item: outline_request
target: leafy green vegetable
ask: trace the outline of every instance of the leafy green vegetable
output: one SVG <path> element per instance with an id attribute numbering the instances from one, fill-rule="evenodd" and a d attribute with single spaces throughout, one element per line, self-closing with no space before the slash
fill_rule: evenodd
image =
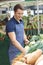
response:
<path id="1" fill-rule="evenodd" d="M 34 43 L 36 44 L 32 45 L 28 51 L 28 53 L 30 53 L 36 50 L 39 45 L 39 42 L 38 44 Z"/>
<path id="2" fill-rule="evenodd" d="M 30 53 L 38 49 L 41 49 L 43 52 L 43 43 L 41 41 L 37 41 L 36 43 L 35 41 L 35 44 L 29 48 L 28 53 Z"/>
<path id="3" fill-rule="evenodd" d="M 37 36 L 35 35 L 34 34 L 30 40 L 31 41 L 37 41 L 41 38 L 40 37 L 38 34 Z"/>
<path id="4" fill-rule="evenodd" d="M 4 34 L 0 33 L 0 36 L 1 38 L 5 36 Z"/>

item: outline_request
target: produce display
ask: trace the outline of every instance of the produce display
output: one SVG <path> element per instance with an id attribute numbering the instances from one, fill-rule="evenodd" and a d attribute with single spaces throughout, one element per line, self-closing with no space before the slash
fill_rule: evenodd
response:
<path id="1" fill-rule="evenodd" d="M 4 39 L 6 35 L 6 33 L 1 30 L 0 31 L 0 40 L 4 40 Z"/>
<path id="2" fill-rule="evenodd" d="M 33 35 L 31 39 L 29 40 L 32 41 L 36 41 L 40 40 L 40 35 L 35 36 L 37 35 Z"/>
<path id="3" fill-rule="evenodd" d="M 0 25 L 6 25 L 6 21 L 10 18 L 10 14 L 8 13 L 4 14 L 0 14 Z"/>
<path id="4" fill-rule="evenodd" d="M 24 28 L 33 29 L 38 29 L 38 26 L 37 15 L 31 16 L 33 15 L 29 16 L 23 16 L 24 24 Z M 39 22 L 40 25 L 40 27 L 42 22 L 43 24 L 43 14 L 40 14 L 39 16 L 39 20 L 40 24 Z M 31 25 L 30 26 L 30 21 L 31 21 Z M 29 20 L 29 18 L 30 18 L 30 19 Z M 33 20 L 31 20 L 31 19 L 32 19 Z M 41 27 L 41 28 L 42 28 L 43 27 Z"/>
<path id="5" fill-rule="evenodd" d="M 28 65 L 28 64 L 18 61 L 14 64 L 11 65 Z"/>
<path id="6" fill-rule="evenodd" d="M 2 21 L 7 17 L 10 15 L 7 13 L 5 14 L 0 14 L 0 20 Z"/>
<path id="7" fill-rule="evenodd" d="M 0 38 L 4 37 L 5 35 L 1 33 L 0 34 Z"/>
<path id="8" fill-rule="evenodd" d="M 39 49 L 31 53 L 26 57 L 25 56 L 26 59 L 26 63 L 29 64 L 34 64 L 35 62 L 42 53 L 42 50 Z M 38 55 L 37 56 L 37 54 L 38 54 Z"/>
<path id="9" fill-rule="evenodd" d="M 37 60 L 35 64 L 36 65 L 38 65 L 40 62 L 40 65 L 43 65 L 43 53 Z"/>
<path id="10" fill-rule="evenodd" d="M 12 65 L 43 65 L 43 34 L 38 35 L 37 36 L 35 35 L 34 34 L 30 40 L 30 44 L 25 46 L 26 51 L 27 49 L 27 54 L 25 55 L 22 53 L 17 56 L 17 57 L 12 60 Z M 36 38 L 37 38 L 37 39 L 36 40 Z"/>

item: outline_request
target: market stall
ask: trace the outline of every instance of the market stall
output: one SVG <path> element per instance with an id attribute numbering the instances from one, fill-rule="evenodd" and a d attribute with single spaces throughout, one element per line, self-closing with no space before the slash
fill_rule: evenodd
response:
<path id="1" fill-rule="evenodd" d="M 39 56 L 41 56 L 42 55 L 43 56 L 43 7 L 39 7 L 39 9 L 38 9 L 38 4 L 37 3 L 40 3 L 41 2 L 42 3 L 43 1 L 37 2 L 36 0 L 35 1 L 26 1 L 26 2 L 14 2 L 14 1 L 7 2 L 7 4 L 6 4 L 6 2 L 4 3 L 4 2 L 1 2 L 0 7 L 2 7 L 2 8 L 5 7 L 6 9 L 5 9 L 7 11 L 7 10 L 10 11 L 10 14 L 13 6 L 14 7 L 15 4 L 17 4 L 17 3 L 22 3 L 24 5 L 25 10 L 29 10 L 29 13 L 28 16 L 23 16 L 23 20 L 24 20 L 24 29 L 27 36 L 27 37 L 29 40 L 30 41 L 30 44 L 27 46 L 24 47 L 27 49 L 27 52 L 28 52 L 27 54 L 26 57 L 24 57 L 25 55 L 21 53 L 21 54 L 18 54 L 18 56 L 15 59 L 13 59 L 13 61 L 12 61 L 12 65 L 14 64 L 14 65 L 17 65 L 18 64 L 19 65 L 19 62 L 20 62 L 20 65 L 38 65 L 38 64 L 36 64 L 37 62 L 36 61 L 39 58 Z M 5 27 L 6 27 L 6 21 L 5 21 L 5 18 L 7 17 L 7 14 L 2 14 L 2 15 L 0 15 L 0 65 L 10 65 L 10 62 L 9 62 L 9 57 L 8 57 L 8 49 L 9 49 L 9 39 L 6 34 Z M 39 29 L 39 19 L 41 21 L 42 26 L 40 26 L 41 27 L 41 29 Z M 39 12 L 36 12 L 35 10 L 39 11 L 40 8 L 41 8 L 42 12 L 40 15 Z M 31 10 L 34 10 L 34 15 L 32 15 L 30 13 Z M 40 49 L 40 50 L 38 50 L 38 54 L 39 56 L 38 57 L 36 52 L 37 51 L 37 49 Z M 35 57 L 33 53 L 35 52 L 36 54 Z M 29 58 L 27 58 L 28 57 L 28 53 L 30 57 Z M 31 61 L 31 59 L 30 58 L 32 58 L 33 61 Z M 36 59 L 33 59 L 33 58 L 35 58 L 36 55 Z M 31 57 L 32 55 L 33 54 L 33 57 Z M 32 53 L 31 55 L 29 53 Z M 43 6 L 43 4 L 41 6 Z M 18 63 L 16 64 L 16 62 Z M 37 7 L 36 4 L 37 4 Z M 6 5 L 8 5 L 6 6 Z M 39 53 L 41 53 L 39 54 Z M 29 9 L 30 9 L 30 10 Z M 36 15 L 37 14 L 37 15 Z M 40 19 L 41 19 L 41 20 Z M 27 59 L 26 58 L 27 58 Z M 29 61 L 30 60 L 30 61 Z M 43 60 L 42 60 L 43 61 Z M 17 61 L 18 61 L 18 62 Z M 29 63 L 30 62 L 30 63 Z M 33 63 L 32 62 L 33 62 Z M 43 65 L 43 64 L 42 65 Z"/>

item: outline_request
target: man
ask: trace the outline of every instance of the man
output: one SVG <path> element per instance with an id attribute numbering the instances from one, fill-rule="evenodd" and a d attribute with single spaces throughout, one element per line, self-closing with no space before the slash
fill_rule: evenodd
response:
<path id="1" fill-rule="evenodd" d="M 23 12 L 24 9 L 23 8 L 20 4 L 16 4 L 18 5 L 15 5 L 14 10 L 14 15 L 7 24 L 6 27 L 6 32 L 9 38 L 10 38 L 10 42 L 9 53 L 10 63 L 17 55 L 18 54 L 21 52 L 25 54 L 26 52 L 26 51 L 24 47 L 24 41 L 26 45 L 27 44 L 28 44 L 29 41 L 28 41 L 26 36 L 24 32 L 24 25 L 22 20 Z"/>

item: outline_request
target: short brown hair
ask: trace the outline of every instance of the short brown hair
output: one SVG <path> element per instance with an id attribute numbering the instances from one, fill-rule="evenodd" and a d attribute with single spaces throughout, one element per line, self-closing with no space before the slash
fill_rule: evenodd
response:
<path id="1" fill-rule="evenodd" d="M 24 8 L 21 4 L 17 4 L 14 6 L 14 10 L 16 13 L 17 9 L 25 10 L 24 9 Z"/>

